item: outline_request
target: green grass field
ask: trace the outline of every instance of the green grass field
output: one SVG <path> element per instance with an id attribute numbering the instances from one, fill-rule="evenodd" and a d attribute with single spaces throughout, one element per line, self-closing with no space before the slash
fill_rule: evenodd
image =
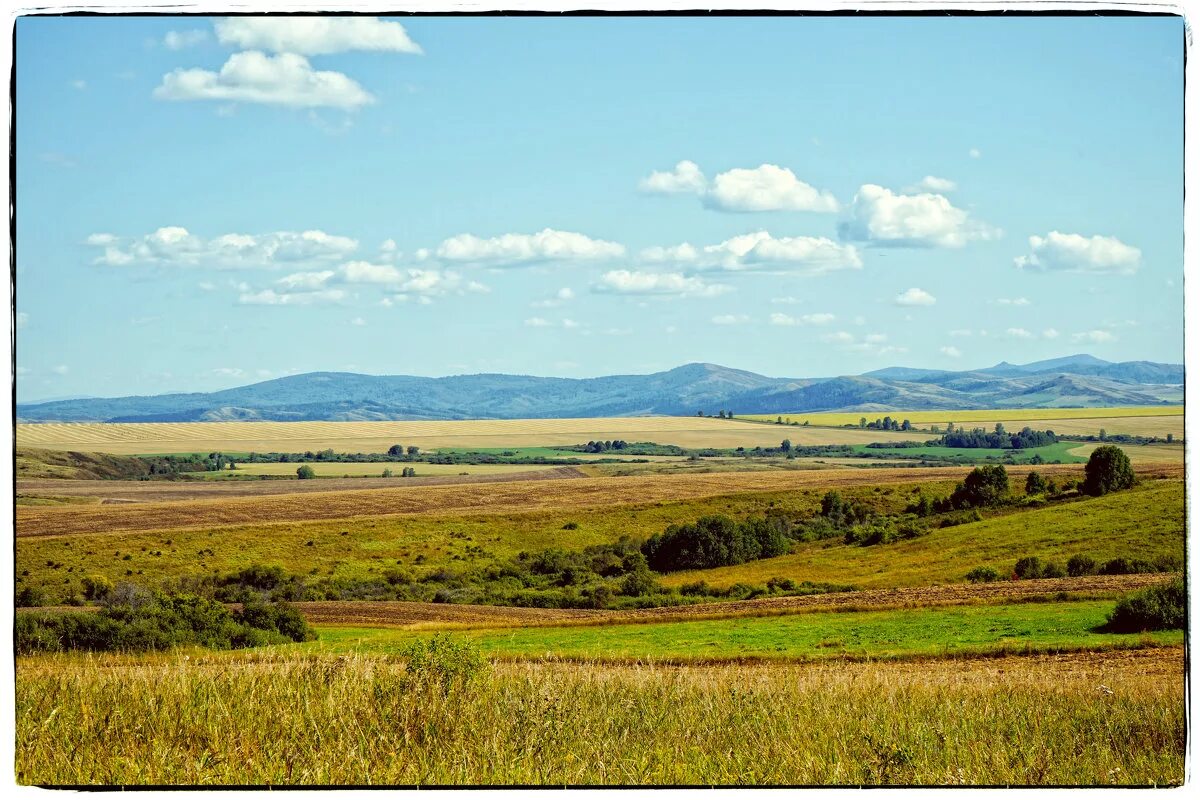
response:
<path id="1" fill-rule="evenodd" d="M 856 452 L 910 458 L 923 456 L 960 458 L 975 462 L 981 462 L 991 459 L 997 460 L 1010 457 L 1021 463 L 1026 463 L 1035 456 L 1039 456 L 1044 463 L 1086 463 L 1087 457 L 1070 452 L 1080 446 L 1078 442 L 1059 442 L 1050 445 L 1019 450 L 991 448 L 961 448 L 930 446 L 918 448 L 876 448 L 863 445 L 852 446 Z"/>
<path id="2" fill-rule="evenodd" d="M 578 626 L 466 631 L 456 634 L 476 642 L 485 653 L 494 657 L 635 661 L 714 661 L 743 659 L 796 660 L 845 657 L 874 658 L 953 656 L 957 654 L 1030 650 L 1047 651 L 1183 643 L 1183 631 L 1156 632 L 1152 634 L 1118 635 L 1097 631 L 1114 605 L 1108 600 L 844 612 L 816 612 L 776 616 L 645 624 Z M 430 634 L 397 629 L 322 627 L 320 641 L 295 647 L 333 653 L 360 651 L 395 655 L 413 640 Z"/>

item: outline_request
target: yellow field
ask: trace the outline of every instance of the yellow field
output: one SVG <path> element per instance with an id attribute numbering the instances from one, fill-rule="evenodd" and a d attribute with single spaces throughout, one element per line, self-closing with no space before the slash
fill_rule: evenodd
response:
<path id="1" fill-rule="evenodd" d="M 1108 434 L 1121 434 L 1164 437 L 1171 432 L 1177 439 L 1183 437 L 1184 406 L 1136 407 L 1037 409 L 881 411 L 849 412 L 799 412 L 788 414 L 745 415 L 744 419 L 774 423 L 780 416 L 787 421 L 823 426 L 857 425 L 864 416 L 870 421 L 887 416 L 900 420 L 907 419 L 926 430 L 933 424 L 944 429 L 950 421 L 959 426 L 992 428 L 998 421 L 1010 430 L 1028 426 L 1038 430 L 1050 429 L 1063 434 L 1096 435 L 1102 427 Z"/>
<path id="2" fill-rule="evenodd" d="M 377 463 L 358 463 L 312 462 L 311 466 L 318 477 L 380 477 L 384 469 L 390 469 L 399 482 L 400 471 L 406 467 L 415 467 L 417 477 L 471 475 L 493 475 L 522 473 L 554 469 L 556 465 L 518 464 L 483 464 Z M 229 476 L 242 475 L 295 476 L 300 463 L 255 463 L 239 465 L 237 470 L 227 470 L 213 475 Z"/>
<path id="3" fill-rule="evenodd" d="M 17 447 L 129 454 L 226 451 L 231 452 L 306 452 L 331 448 L 339 452 L 384 452 L 393 444 L 414 445 L 426 450 L 472 447 L 485 448 L 579 444 L 591 440 L 623 439 L 630 442 L 647 441 L 689 447 L 777 446 L 784 437 L 797 445 L 852 444 L 911 438 L 913 434 L 863 430 L 791 429 L 785 431 L 747 422 L 695 417 L 621 417 L 578 419 L 357 422 L 227 422 L 205 423 L 57 423 L 17 425 Z"/>
<path id="4" fill-rule="evenodd" d="M 1124 451 L 1133 464 L 1142 465 L 1165 464 L 1183 464 L 1185 453 L 1182 445 L 1175 444 L 1133 445 L 1127 445 L 1121 444 L 1120 449 Z M 1078 447 L 1068 450 L 1070 454 L 1082 457 L 1086 457 L 1102 443 L 1083 443 Z"/>

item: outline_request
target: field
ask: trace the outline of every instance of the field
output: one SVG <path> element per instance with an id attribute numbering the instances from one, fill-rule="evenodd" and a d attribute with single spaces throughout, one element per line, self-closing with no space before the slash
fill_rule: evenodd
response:
<path id="1" fill-rule="evenodd" d="M 22 783 L 73 784 L 528 784 L 696 784 L 705 785 L 1010 784 L 1177 785 L 1183 782 L 1186 741 L 1182 649 L 1168 648 L 1126 652 L 909 663 L 848 663 L 833 661 L 799 666 L 674 668 L 500 663 L 466 689 L 445 693 L 410 683 L 400 662 L 360 653 L 331 659 L 295 655 L 39 658 L 17 660 L 15 777 Z"/>
<path id="2" fill-rule="evenodd" d="M 1183 632 L 1109 633 L 1102 627 L 1118 598 L 1169 579 L 1163 572 L 967 583 L 966 572 L 987 565 L 1006 578 L 1024 555 L 1065 564 L 1069 557 L 1184 559 L 1187 503 L 1180 445 L 1128 447 L 1139 485 L 1101 497 L 1024 498 L 1025 467 L 1008 467 L 1016 502 L 887 544 L 857 546 L 837 537 L 792 543 L 786 555 L 701 570 L 652 574 L 664 601 L 593 608 L 469 605 L 452 593 L 385 600 L 303 599 L 296 606 L 320 633 L 318 641 L 222 653 L 192 647 L 164 653 L 27 655 L 16 658 L 17 778 L 23 783 L 492 784 L 1178 784 L 1183 780 L 1186 735 Z M 320 480 L 283 480 L 298 464 L 249 464 L 206 481 L 19 479 L 22 502 L 16 509 L 16 588 L 38 590 L 49 604 L 77 601 L 89 576 L 156 586 L 229 575 L 252 565 L 272 565 L 313 586 L 365 584 L 401 574 L 415 586 L 515 585 L 509 569 L 528 555 L 640 540 L 701 516 L 813 518 L 829 489 L 878 515 L 900 515 L 921 496 L 946 497 L 971 468 L 894 466 L 872 459 L 659 459 L 647 462 L 566 466 L 414 464 L 418 478 L 371 478 L 408 464 L 314 463 Z M 553 420 L 526 432 L 516 420 L 458 423 L 219 423 L 176 426 L 20 426 L 17 438 L 46 434 L 38 447 L 81 447 L 78 434 L 129 439 L 86 446 L 133 454 L 258 449 L 383 449 L 393 444 L 465 449 L 521 447 L 524 454 L 596 438 L 749 446 L 810 438 L 857 445 L 888 438 L 881 432 L 704 419 Z M 479 649 L 487 666 L 468 684 L 443 685 L 409 673 L 405 649 L 438 634 Z M 1035 467 L 1060 483 L 1080 479 L 1091 444 L 1064 442 L 1042 450 L 1066 462 Z M 784 580 L 819 588 L 781 595 L 769 587 Z M 679 593 L 699 581 L 721 596 Z"/>
<path id="3" fill-rule="evenodd" d="M 594 440 L 648 441 L 685 447 L 777 447 L 783 438 L 790 438 L 795 445 L 855 444 L 912 438 L 895 432 L 821 429 L 778 431 L 744 421 L 694 417 L 619 417 L 615 418 L 457 421 L 344 422 L 262 422 L 79 424 L 22 424 L 17 426 L 17 446 L 61 450 L 99 451 L 127 455 L 204 452 L 313 452 L 329 448 L 339 452 L 385 452 L 391 445 L 418 446 L 423 450 L 496 448 L 579 444 Z"/>
<path id="4" fill-rule="evenodd" d="M 1109 434 L 1120 434 L 1165 437 L 1169 432 L 1177 439 L 1183 439 L 1184 410 L 1182 406 L 1150 406 L 1145 407 L 981 410 L 927 411 L 802 412 L 790 414 L 746 415 L 740 418 L 764 422 L 775 423 L 778 418 L 796 423 L 809 422 L 811 426 L 857 426 L 863 416 L 870 422 L 888 415 L 897 420 L 908 419 L 915 425 L 926 430 L 936 424 L 944 431 L 948 423 L 953 422 L 957 426 L 992 428 L 998 422 L 1011 431 L 1027 426 L 1039 430 L 1051 429 L 1060 434 L 1097 435 L 1102 428 Z"/>
<path id="5" fill-rule="evenodd" d="M 380 477 L 384 469 L 389 469 L 397 480 L 402 467 L 413 467 L 416 471 L 416 477 L 472 475 L 511 475 L 553 469 L 554 465 L 490 464 L 374 463 L 354 462 L 345 463 L 331 462 L 307 462 L 318 478 L 359 477 Z M 294 463 L 254 463 L 240 464 L 236 470 L 226 470 L 216 473 L 203 473 L 203 478 L 216 480 L 248 476 L 283 476 L 295 478 L 300 462 Z"/>

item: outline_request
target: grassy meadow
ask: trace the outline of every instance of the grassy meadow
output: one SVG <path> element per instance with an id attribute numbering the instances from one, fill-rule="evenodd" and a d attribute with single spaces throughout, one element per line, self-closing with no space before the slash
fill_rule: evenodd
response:
<path id="1" fill-rule="evenodd" d="M 18 659 L 16 702 L 16 777 L 21 784 L 383 784 L 426 785 L 497 784 L 887 785 L 892 784 L 1024 785 L 1030 784 L 1177 785 L 1183 781 L 1186 734 L 1181 650 L 1165 649 L 1072 658 L 1032 657 L 918 663 L 828 663 L 801 666 L 670 668 L 647 666 L 498 664 L 468 684 L 444 689 L 412 678 L 399 661 L 360 652 L 333 659 L 286 653 L 206 657 L 198 654 L 143 657 L 97 656 Z"/>
<path id="2" fill-rule="evenodd" d="M 407 467 L 415 468 L 417 477 L 473 475 L 510 475 L 552 469 L 554 465 L 492 464 L 375 463 L 359 462 L 314 462 L 305 462 L 312 468 L 317 478 L 359 477 L 380 477 L 385 469 L 390 470 L 398 481 L 401 469 Z M 210 473 L 199 473 L 204 479 L 217 480 L 248 476 L 295 477 L 302 462 L 289 463 L 253 463 L 239 464 L 236 470 L 226 470 Z"/>

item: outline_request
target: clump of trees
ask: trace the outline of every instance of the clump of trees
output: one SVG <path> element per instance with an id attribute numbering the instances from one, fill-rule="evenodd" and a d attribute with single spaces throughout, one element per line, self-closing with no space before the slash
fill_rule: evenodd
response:
<path id="1" fill-rule="evenodd" d="M 135 652 L 170 649 L 177 646 L 196 645 L 217 649 L 234 649 L 316 639 L 316 634 L 296 609 L 284 603 L 249 603 L 239 610 L 231 612 L 224 604 L 193 594 L 170 595 L 123 582 L 104 595 L 101 609 L 95 613 L 20 612 L 16 614 L 14 628 L 15 649 L 19 653 L 52 652 L 75 650 Z"/>
<path id="2" fill-rule="evenodd" d="M 962 482 L 957 485 L 950 497 L 935 504 L 935 509 L 939 511 L 978 508 L 989 508 L 1001 505 L 1010 498 L 1010 489 L 1007 471 L 1003 465 L 984 465 L 973 469 Z"/>
<path id="3" fill-rule="evenodd" d="M 778 516 L 756 518 L 739 523 L 724 515 L 709 515 L 701 518 L 694 523 L 670 526 L 663 533 L 652 536 L 640 548 L 651 568 L 660 572 L 666 572 L 734 565 L 754 560 L 782 555 L 789 551 L 791 543 L 787 535 L 787 522 Z"/>
<path id="4" fill-rule="evenodd" d="M 1016 433 L 1006 432 L 1002 423 L 997 423 L 993 431 L 989 433 L 982 428 L 975 428 L 969 431 L 962 429 L 944 434 L 937 442 L 940 446 L 959 448 L 1022 449 L 1046 446 L 1057 442 L 1058 438 L 1052 430 L 1038 431 L 1026 426 Z"/>
<path id="5" fill-rule="evenodd" d="M 1181 575 L 1166 584 L 1145 589 L 1120 600 L 1109 615 L 1105 628 L 1109 631 L 1126 633 L 1173 629 L 1186 629 L 1188 604 L 1186 585 Z"/>

